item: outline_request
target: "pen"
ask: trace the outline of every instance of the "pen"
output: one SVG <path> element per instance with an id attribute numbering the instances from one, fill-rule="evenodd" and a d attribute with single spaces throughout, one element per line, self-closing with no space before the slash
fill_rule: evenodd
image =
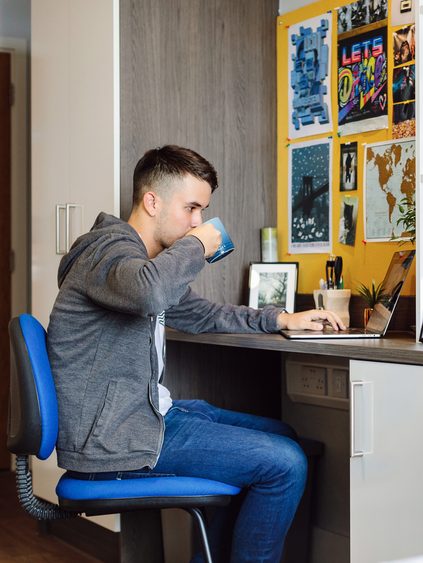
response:
<path id="1" fill-rule="evenodd" d="M 343 260 L 341 256 L 336 256 L 334 263 L 334 287 L 337 289 L 341 289 L 340 284 L 341 278 L 342 276 Z"/>

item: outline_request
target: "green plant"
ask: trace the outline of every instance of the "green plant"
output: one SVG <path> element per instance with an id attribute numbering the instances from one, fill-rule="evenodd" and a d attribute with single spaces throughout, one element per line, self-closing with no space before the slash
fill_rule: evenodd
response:
<path id="1" fill-rule="evenodd" d="M 362 296 L 366 303 L 367 307 L 372 308 L 378 303 L 384 300 L 388 296 L 384 292 L 384 288 L 381 281 L 377 286 L 374 279 L 370 287 L 367 287 L 365 284 L 361 283 L 357 288 L 358 293 Z"/>
<path id="2" fill-rule="evenodd" d="M 400 226 L 402 225 L 403 231 L 403 235 L 401 236 L 406 236 L 413 245 L 415 243 L 416 231 L 415 201 L 415 193 L 411 196 L 406 196 L 401 199 L 399 205 L 398 203 L 398 208 L 402 216 L 397 220 L 397 225 Z M 399 244 L 403 244 L 407 241 L 401 240 Z"/>

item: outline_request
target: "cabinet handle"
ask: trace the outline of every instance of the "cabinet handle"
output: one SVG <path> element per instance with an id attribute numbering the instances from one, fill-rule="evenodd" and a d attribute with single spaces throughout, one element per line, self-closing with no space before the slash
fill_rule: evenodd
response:
<path id="1" fill-rule="evenodd" d="M 363 451 L 355 451 L 355 442 L 356 438 L 355 431 L 355 391 L 357 387 L 363 387 L 363 381 L 352 381 L 350 385 L 351 386 L 350 391 L 350 457 L 360 457 L 364 455 Z"/>
<path id="2" fill-rule="evenodd" d="M 373 383 L 362 381 L 351 381 L 350 386 L 350 458 L 363 457 L 364 455 L 372 453 L 373 449 Z M 359 413 L 357 408 L 356 393 L 358 388 L 362 389 L 361 398 L 361 407 Z M 361 431 L 357 440 L 357 430 L 358 426 Z M 355 447 L 357 442 L 359 442 L 360 448 Z"/>
<path id="3" fill-rule="evenodd" d="M 69 252 L 71 246 L 70 235 L 70 210 L 73 209 L 81 209 L 81 228 L 82 230 L 83 220 L 83 209 L 84 209 L 83 205 L 79 204 L 76 204 L 70 203 L 66 205 L 66 253 Z"/>
<path id="4" fill-rule="evenodd" d="M 56 254 L 59 255 L 64 255 L 66 252 L 67 244 L 65 240 L 65 248 L 61 249 L 60 245 L 61 223 L 61 211 L 65 211 L 66 213 L 66 205 L 64 204 L 57 204 L 56 207 Z"/>

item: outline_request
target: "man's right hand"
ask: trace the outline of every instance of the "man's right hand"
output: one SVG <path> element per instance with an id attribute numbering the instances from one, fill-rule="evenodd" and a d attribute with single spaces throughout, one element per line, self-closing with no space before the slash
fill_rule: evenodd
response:
<path id="1" fill-rule="evenodd" d="M 194 236 L 200 240 L 204 247 L 205 253 L 206 258 L 213 255 L 216 252 L 222 241 L 222 237 L 220 231 L 214 227 L 214 225 L 210 223 L 206 223 L 194 228 L 187 232 L 186 236 Z"/>

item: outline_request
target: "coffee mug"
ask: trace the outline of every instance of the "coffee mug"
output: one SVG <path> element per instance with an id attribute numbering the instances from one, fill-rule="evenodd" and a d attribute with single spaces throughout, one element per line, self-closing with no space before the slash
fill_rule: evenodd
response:
<path id="1" fill-rule="evenodd" d="M 220 231 L 222 237 L 222 241 L 217 250 L 214 254 L 206 259 L 209 263 L 213 263 L 223 258 L 234 250 L 234 245 L 225 228 L 222 222 L 217 216 L 203 223 L 206 224 L 210 223 L 213 224 L 216 229 Z"/>

